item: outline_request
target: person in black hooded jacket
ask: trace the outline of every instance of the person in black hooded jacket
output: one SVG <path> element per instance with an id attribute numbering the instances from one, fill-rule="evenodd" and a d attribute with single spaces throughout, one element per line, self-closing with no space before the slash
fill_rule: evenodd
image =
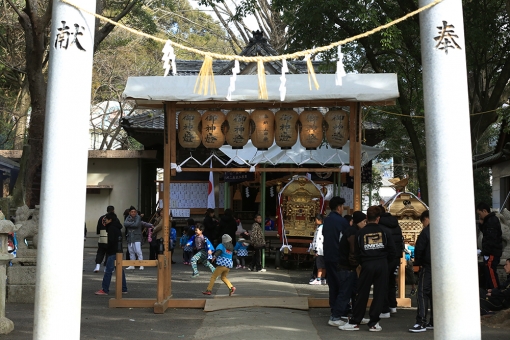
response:
<path id="1" fill-rule="evenodd" d="M 485 282 L 485 288 L 488 289 L 499 288 L 499 280 L 497 272 L 497 267 L 500 262 L 503 247 L 502 240 L 502 234 L 501 225 L 499 219 L 495 214 L 495 212 L 490 212 L 490 208 L 488 204 L 481 202 L 476 205 L 476 211 L 482 223 L 479 230 L 483 233 L 481 254 L 484 260 Z"/>
<path id="2" fill-rule="evenodd" d="M 222 235 L 226 234 L 230 236 L 232 239 L 234 244 L 236 239 L 237 223 L 234 217 L 233 218 L 233 213 L 231 209 L 225 209 L 224 213 L 221 217 L 219 223 L 219 228 L 220 232 Z"/>
<path id="3" fill-rule="evenodd" d="M 381 216 L 379 222 L 379 224 L 383 226 L 385 230 L 391 237 L 395 246 L 396 251 L 395 256 L 388 264 L 388 281 L 386 298 L 383 307 L 383 311 L 380 317 L 383 318 L 389 318 L 391 313 L 396 313 L 397 302 L 396 299 L 396 273 L 402 257 L 403 256 L 404 246 L 402 231 L 397 218 L 388 213 L 382 205 L 378 205 L 381 212 Z"/>
<path id="4" fill-rule="evenodd" d="M 205 214 L 205 217 L 203 221 L 203 226 L 204 228 L 203 233 L 205 237 L 207 237 L 214 246 L 217 246 L 218 244 L 217 238 L 219 237 L 219 229 L 218 222 L 214 217 L 214 209 L 210 208 L 208 208 Z"/>

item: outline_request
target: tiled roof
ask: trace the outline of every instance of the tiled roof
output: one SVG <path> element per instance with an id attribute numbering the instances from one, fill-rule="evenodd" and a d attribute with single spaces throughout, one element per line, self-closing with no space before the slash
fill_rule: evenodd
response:
<path id="1" fill-rule="evenodd" d="M 242 56 L 276 56 L 278 54 L 267 41 L 260 31 L 255 31 L 249 43 L 239 55 Z M 198 75 L 202 65 L 203 61 L 199 60 L 176 60 L 177 76 Z M 213 60 L 213 73 L 219 75 L 230 75 L 234 66 L 234 61 L 218 60 Z M 303 74 L 308 72 L 306 61 L 287 61 L 290 74 Z M 281 60 L 264 63 L 266 73 L 271 74 L 281 74 L 282 63 Z M 256 74 L 257 70 L 255 62 L 246 63 L 240 61 L 240 74 Z M 311 61 L 316 73 L 331 73 L 335 71 L 330 70 L 327 72 L 318 69 L 323 63 L 320 61 Z"/>
<path id="2" fill-rule="evenodd" d="M 121 126 L 127 131 L 131 129 L 136 129 L 159 130 L 164 130 L 164 115 L 162 111 L 152 110 L 150 111 L 146 111 L 141 114 L 132 116 L 126 117 L 121 120 Z"/>

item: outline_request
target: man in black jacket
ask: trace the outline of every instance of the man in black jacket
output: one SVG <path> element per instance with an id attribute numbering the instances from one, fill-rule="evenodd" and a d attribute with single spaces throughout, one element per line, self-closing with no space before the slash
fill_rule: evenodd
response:
<path id="1" fill-rule="evenodd" d="M 108 295 L 111 281 L 112 274 L 115 266 L 116 254 L 118 250 L 121 254 L 123 249 L 118 249 L 119 237 L 122 241 L 122 235 L 121 228 L 113 222 L 118 217 L 113 213 L 107 213 L 104 218 L 107 229 L 108 235 L 108 240 L 106 252 L 107 258 L 107 262 L 102 283 L 102 289 L 96 292 L 95 291 L 95 295 Z M 124 270 L 122 270 L 122 293 L 127 293 L 127 288 L 125 274 Z"/>
<path id="2" fill-rule="evenodd" d="M 396 277 L 397 270 L 400 264 L 400 261 L 403 255 L 404 247 L 403 237 L 401 228 L 397 219 L 384 209 L 383 205 L 379 205 L 381 212 L 379 224 L 384 227 L 386 232 L 390 234 L 396 249 L 395 257 L 388 263 L 388 279 L 387 292 L 380 318 L 389 318 L 391 313 L 397 313 L 396 286 Z"/>
<path id="3" fill-rule="evenodd" d="M 490 212 L 490 208 L 488 204 L 481 202 L 476 205 L 476 211 L 481 221 L 480 231 L 483 233 L 481 254 L 484 260 L 485 282 L 485 289 L 499 288 L 499 281 L 497 271 L 497 267 L 500 261 L 503 247 L 502 240 L 502 234 L 501 225 L 499 219 L 494 212 Z"/>
<path id="4" fill-rule="evenodd" d="M 112 223 L 121 228 L 123 227 L 115 214 L 113 206 L 107 206 L 107 214 L 103 215 L 99 218 L 97 223 L 96 234 L 99 235 L 98 242 L 98 247 L 95 261 L 96 265 L 94 271 L 94 272 L 98 272 L 100 268 L 100 264 L 104 261 L 106 266 L 106 260 L 107 236 L 106 225 L 105 220 L 105 216 L 109 213 L 114 213 L 115 217 Z"/>
<path id="5" fill-rule="evenodd" d="M 349 227 L 349 223 L 342 216 L 345 199 L 337 196 L 331 198 L 329 204 L 331 211 L 329 215 L 324 219 L 323 227 L 322 231 L 324 240 L 323 243 L 325 267 L 326 267 L 327 279 L 329 290 L 329 303 L 331 310 L 331 315 L 328 324 L 337 327 L 344 324 L 341 318 L 345 308 L 345 298 L 349 299 L 351 294 L 345 296 L 349 287 L 348 282 L 348 273 L 341 271 L 339 267 L 340 259 L 340 242 Z"/>
<path id="6" fill-rule="evenodd" d="M 357 290 L 358 294 L 354 307 L 352 317 L 347 324 L 338 327 L 341 330 L 351 331 L 358 330 L 364 316 L 372 284 L 373 286 L 373 298 L 369 312 L 370 319 L 368 323 L 369 331 L 381 331 L 382 327 L 379 324 L 380 316 L 383 306 L 387 287 L 388 267 L 388 262 L 392 260 L 395 256 L 395 247 L 391 236 L 379 224 L 381 210 L 376 206 L 372 206 L 367 211 L 367 225 L 356 232 L 356 249 L 361 267 L 361 272 L 359 277 Z"/>
<path id="7" fill-rule="evenodd" d="M 480 309 L 481 315 L 491 314 L 495 311 L 497 311 L 505 309 L 510 308 L 510 258 L 505 261 L 504 269 L 507 275 L 507 280 L 501 284 L 499 289 L 480 289 Z"/>
<path id="8" fill-rule="evenodd" d="M 433 316 L 432 293 L 431 259 L 430 242 L 430 225 L 429 212 L 428 210 L 422 213 L 420 220 L 424 227 L 421 232 L 415 244 L 415 256 L 414 265 L 420 267 L 418 283 L 417 302 L 418 305 L 417 310 L 416 324 L 408 331 L 415 333 L 433 329 Z M 427 310 L 430 305 L 430 321 L 427 323 Z"/>

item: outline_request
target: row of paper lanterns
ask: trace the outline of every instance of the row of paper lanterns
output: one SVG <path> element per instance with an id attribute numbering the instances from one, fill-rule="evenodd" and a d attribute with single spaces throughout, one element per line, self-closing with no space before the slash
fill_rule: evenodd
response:
<path id="1" fill-rule="evenodd" d="M 206 148 L 217 149 L 226 143 L 234 149 L 240 149 L 245 146 L 250 138 L 254 146 L 260 150 L 267 150 L 275 142 L 281 149 L 290 149 L 300 138 L 300 142 L 308 151 L 319 147 L 325 138 L 328 144 L 333 148 L 341 148 L 349 138 L 349 113 L 340 109 L 331 109 L 324 115 L 316 109 L 307 109 L 299 114 L 292 109 L 282 109 L 274 113 L 267 109 L 256 109 L 249 113 L 244 110 L 231 110 L 226 114 L 219 110 L 207 110 L 203 114 L 195 110 L 187 110 L 180 112 L 178 120 L 178 139 L 181 146 L 187 149 L 195 149 L 202 143 Z"/>

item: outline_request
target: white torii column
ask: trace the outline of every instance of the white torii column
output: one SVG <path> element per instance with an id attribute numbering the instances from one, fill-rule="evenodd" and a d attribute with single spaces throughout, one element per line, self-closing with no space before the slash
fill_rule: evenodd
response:
<path id="1" fill-rule="evenodd" d="M 56 339 L 65 330 L 65 339 L 80 339 L 83 254 L 83 241 L 86 195 L 87 168 L 89 137 L 89 123 L 95 18 L 57 0 L 53 0 L 53 6 L 50 48 L 49 70 L 43 152 L 38 254 L 36 277 L 35 312 L 33 339 Z M 76 4 L 94 13 L 96 1 L 86 0 L 73 0 Z"/>
<path id="2" fill-rule="evenodd" d="M 434 325 L 434 339 L 481 339 L 478 289 L 476 231 L 469 112 L 463 17 L 461 0 L 446 0 L 420 14 L 421 49 L 423 73 L 427 166 L 430 214 L 433 291 Z M 429 4 L 433 0 L 419 0 L 420 7 Z"/>

